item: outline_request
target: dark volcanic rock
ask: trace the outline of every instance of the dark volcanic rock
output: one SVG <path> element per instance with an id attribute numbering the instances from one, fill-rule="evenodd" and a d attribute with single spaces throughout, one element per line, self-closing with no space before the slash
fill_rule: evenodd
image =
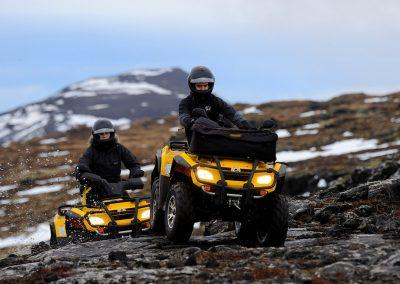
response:
<path id="1" fill-rule="evenodd" d="M 318 270 L 317 274 L 322 277 L 330 280 L 337 281 L 348 281 L 352 280 L 356 270 L 355 266 L 352 264 L 353 263 L 340 261 L 326 266 Z"/>
<path id="2" fill-rule="evenodd" d="M 358 186 L 347 190 L 339 194 L 337 199 L 339 200 L 337 201 L 353 201 L 362 199 L 366 199 L 368 196 L 369 184 L 363 184 Z"/>
<path id="3" fill-rule="evenodd" d="M 362 217 L 367 217 L 371 215 L 376 210 L 371 206 L 367 205 L 363 205 L 357 208 L 356 208 L 354 212 L 359 216 Z"/>
<path id="4" fill-rule="evenodd" d="M 122 251 L 111 251 L 108 256 L 109 260 L 113 261 L 117 260 L 122 261 L 127 261 L 127 257 L 126 252 Z"/>
<path id="5" fill-rule="evenodd" d="M 327 223 L 330 219 L 334 217 L 339 213 L 343 212 L 351 208 L 351 205 L 347 203 L 343 203 L 345 204 L 334 204 L 328 205 L 317 211 L 315 215 L 314 214 L 314 219 L 322 223 Z"/>
<path id="6" fill-rule="evenodd" d="M 367 182 L 372 173 L 373 169 L 358 168 L 356 169 L 355 169 L 351 175 L 351 181 L 353 185 L 354 186 L 358 185 L 358 184 Z"/>
<path id="7" fill-rule="evenodd" d="M 393 174 L 400 168 L 400 164 L 398 162 L 392 161 L 388 161 L 383 164 L 375 170 L 371 173 L 373 174 L 368 178 L 368 181 L 372 181 L 383 180 L 388 178 Z"/>

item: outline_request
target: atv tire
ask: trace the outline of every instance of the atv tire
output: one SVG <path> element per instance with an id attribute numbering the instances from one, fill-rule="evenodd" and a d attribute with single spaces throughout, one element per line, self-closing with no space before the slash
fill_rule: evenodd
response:
<path id="1" fill-rule="evenodd" d="M 50 247 L 52 248 L 56 248 L 58 247 L 58 243 L 55 231 L 54 224 L 50 224 Z"/>
<path id="2" fill-rule="evenodd" d="M 166 208 L 164 216 L 165 231 L 168 239 L 175 243 L 184 243 L 188 241 L 192 233 L 193 229 L 194 221 L 193 198 L 190 192 L 190 188 L 186 183 L 182 182 L 175 182 L 170 188 L 166 201 Z"/>
<path id="3" fill-rule="evenodd" d="M 150 209 L 151 215 L 150 221 L 151 219 L 151 232 L 158 235 L 162 235 L 165 233 L 164 220 L 164 212 L 162 209 L 158 209 L 157 210 L 160 191 L 159 178 L 155 178 L 152 184 L 151 191 L 151 197 L 150 202 L 151 206 Z"/>
<path id="4" fill-rule="evenodd" d="M 245 220 L 240 222 L 236 221 L 235 220 L 234 226 L 235 224 L 235 233 L 240 243 L 244 245 L 254 245 L 256 242 L 256 227 L 254 223 L 249 220 Z"/>
<path id="5" fill-rule="evenodd" d="M 256 231 L 256 237 L 257 243 L 261 246 L 274 247 L 278 247 L 283 246 L 287 236 L 288 226 L 288 220 L 289 216 L 288 205 L 286 198 L 282 195 L 273 193 L 266 197 L 266 210 L 263 212 L 263 216 L 258 224 Z"/>

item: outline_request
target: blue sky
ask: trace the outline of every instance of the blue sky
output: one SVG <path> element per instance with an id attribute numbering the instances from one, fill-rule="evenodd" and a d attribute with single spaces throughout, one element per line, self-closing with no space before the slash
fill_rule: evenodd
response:
<path id="1" fill-rule="evenodd" d="M 196 1 L 192 0 L 149 0 L 145 1 L 125 0 L 57 0 L 1 0 L 0 5 L 0 112 L 50 96 L 70 83 L 94 76 L 111 75 L 137 68 L 166 67 L 180 67 L 186 70 L 200 64 L 209 66 L 216 75 L 216 92 L 230 102 L 242 102 L 257 103 L 273 100 L 304 99 L 322 100 L 342 93 L 362 91 L 374 94 L 381 94 L 400 90 L 400 82 L 398 74 L 400 42 L 400 2 L 389 0 L 374 1 L 370 0 L 323 0 L 319 1 L 303 0 L 213 0 Z"/>

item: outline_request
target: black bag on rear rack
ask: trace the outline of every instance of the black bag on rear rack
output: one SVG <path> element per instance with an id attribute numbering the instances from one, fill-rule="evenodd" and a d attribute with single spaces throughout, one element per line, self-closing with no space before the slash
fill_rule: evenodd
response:
<path id="1" fill-rule="evenodd" d="M 213 121 L 203 118 L 198 118 L 192 128 L 192 137 L 189 150 L 192 153 L 206 155 L 213 155 L 225 157 L 254 159 L 271 162 L 276 160 L 276 142 L 278 138 L 276 134 L 267 130 L 247 130 L 223 128 Z"/>

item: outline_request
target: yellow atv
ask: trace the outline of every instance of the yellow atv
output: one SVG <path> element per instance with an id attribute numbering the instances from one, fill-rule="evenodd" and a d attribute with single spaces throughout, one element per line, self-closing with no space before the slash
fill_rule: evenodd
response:
<path id="1" fill-rule="evenodd" d="M 156 164 L 152 174 L 151 205 L 151 225 L 154 232 L 167 235 L 170 240 L 177 243 L 189 241 L 195 222 L 215 220 L 234 221 L 236 234 L 241 241 L 248 243 L 256 243 L 262 246 L 282 246 L 286 238 L 288 227 L 288 204 L 281 192 L 284 181 L 286 165 L 275 162 L 277 135 L 269 130 L 250 130 L 228 129 L 211 125 L 207 122 L 197 120 L 192 128 L 193 134 L 189 148 L 187 142 L 172 141 L 156 153 Z"/>
<path id="2" fill-rule="evenodd" d="M 138 177 L 127 181 L 123 181 L 113 184 L 109 184 L 109 188 L 120 194 L 96 200 L 93 199 L 93 189 L 88 186 L 82 186 L 81 191 L 81 204 L 77 205 L 63 205 L 58 208 L 58 211 L 50 225 L 51 238 L 50 239 L 50 245 L 54 247 L 73 242 L 80 242 L 120 237 L 125 234 L 130 234 L 134 236 L 141 232 L 149 230 L 150 226 L 150 210 L 149 201 L 150 197 L 141 197 L 131 198 L 126 190 L 131 190 L 143 188 L 143 183 Z"/>

